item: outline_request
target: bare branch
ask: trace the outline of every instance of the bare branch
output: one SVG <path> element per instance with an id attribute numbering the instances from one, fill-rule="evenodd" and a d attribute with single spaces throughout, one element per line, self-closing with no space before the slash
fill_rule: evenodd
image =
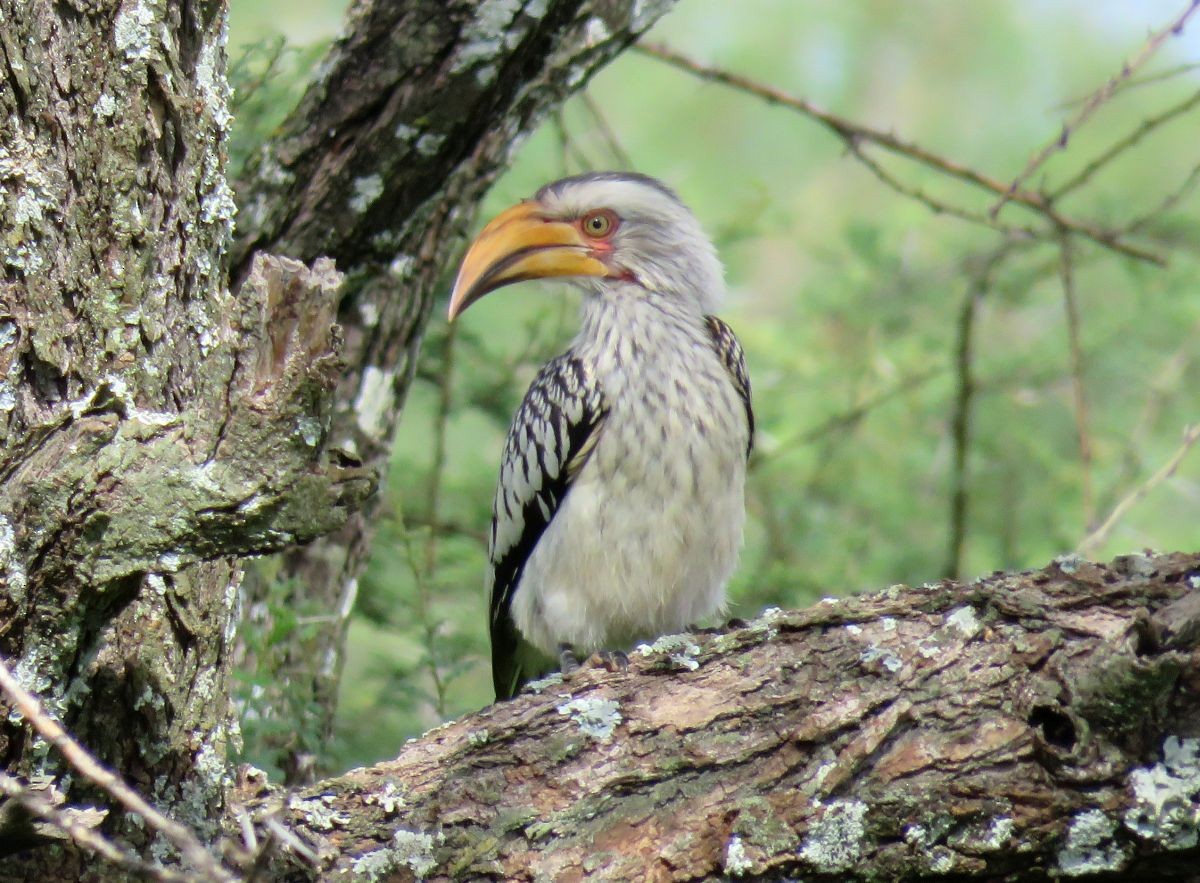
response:
<path id="1" fill-rule="evenodd" d="M 1200 163 L 1197 163 L 1190 171 L 1178 188 L 1173 192 L 1164 197 L 1160 203 L 1148 212 L 1130 222 L 1125 228 L 1125 232 L 1134 232 L 1142 230 L 1151 222 L 1170 210 L 1188 195 L 1200 181 Z"/>
<path id="2" fill-rule="evenodd" d="M 1073 397 L 1073 411 L 1076 425 L 1081 473 L 1084 523 L 1090 529 L 1094 523 L 1095 509 L 1092 474 L 1092 446 L 1089 425 L 1088 407 L 1083 377 L 1083 360 L 1079 334 L 1079 314 L 1074 281 L 1073 256 L 1071 238 L 1064 233 L 1060 245 L 1060 277 L 1067 325 L 1070 363 L 1070 374 Z"/>
<path id="3" fill-rule="evenodd" d="M 1176 65 L 1154 74 L 1129 79 L 1120 86 L 1117 91 L 1119 93 L 1133 89 L 1149 86 L 1187 74 L 1200 68 L 1200 62 Z M 1054 109 L 1063 110 L 1082 105 L 1090 96 L 1084 95 L 1065 101 L 1058 105 Z"/>
<path id="4" fill-rule="evenodd" d="M 1122 69 L 1090 96 L 1073 118 L 1064 123 L 1060 134 L 1032 157 L 989 211 L 994 218 L 1008 201 L 1017 199 L 1023 184 L 1050 156 L 1066 147 L 1071 136 L 1091 117 L 1094 112 L 1111 98 L 1122 84 L 1130 79 L 1134 72 L 1147 62 L 1170 37 L 1181 33 L 1188 20 L 1200 6 L 1200 0 L 1190 0 L 1186 9 L 1167 25 L 1151 35 L 1133 60 L 1124 63 Z"/>
<path id="5" fill-rule="evenodd" d="M 584 90 L 581 94 L 582 101 L 602 134 L 613 157 L 616 161 L 619 168 L 630 169 L 634 167 L 631 158 L 622 145 L 614 130 L 599 106 L 589 91 Z"/>
<path id="6" fill-rule="evenodd" d="M 0 659 L 0 688 L 38 734 L 61 753 L 78 773 L 108 794 L 128 811 L 141 817 L 151 829 L 161 835 L 180 851 L 181 855 L 208 880 L 232 883 L 236 879 L 200 842 L 191 830 L 161 813 L 147 802 L 141 795 L 114 773 L 105 768 L 56 721 L 41 709 L 39 700 L 18 683 L 4 660 Z"/>
<path id="7" fill-rule="evenodd" d="M 947 371 L 946 366 L 939 366 L 902 379 L 894 385 L 873 395 L 855 406 L 835 414 L 815 426 L 800 432 L 772 445 L 769 450 L 756 450 L 750 464 L 752 470 L 761 468 L 765 463 L 799 446 L 812 443 L 833 432 L 853 426 L 879 407 L 905 393 L 918 388 Z"/>
<path id="8" fill-rule="evenodd" d="M 1184 115 L 1200 103 L 1200 90 L 1186 99 L 1157 115 L 1148 118 L 1092 160 L 1072 178 L 1051 193 L 1049 199 L 1054 202 L 1086 183 L 1102 168 L 1156 129 L 1180 116 Z M 1126 232 L 1132 231 L 1132 227 L 1126 227 Z"/>
<path id="9" fill-rule="evenodd" d="M 439 727 L 400 749 L 396 759 L 346 773 L 286 799 L 257 784 L 233 797 L 254 814 L 278 808 L 282 822 L 311 845 L 315 866 L 301 869 L 283 854 L 272 857 L 267 876 L 282 879 L 597 879 L 1028 880 L 1095 870 L 1096 854 L 1111 879 L 1194 880 L 1198 848 L 1188 836 L 1194 830 L 1196 755 L 1200 705 L 1191 671 L 1200 633 L 1200 591 L 1193 585 L 1200 554 L 1130 555 L 1103 566 L 1069 558 L 1032 572 L 996 574 L 969 584 L 939 583 L 823 602 L 801 611 L 771 610 L 752 622 L 668 638 L 632 654 L 627 672 L 589 666 Z"/>
<path id="10" fill-rule="evenodd" d="M 702 79 L 719 83 L 755 96 L 769 103 L 788 107 L 822 124 L 846 144 L 854 155 L 861 157 L 857 142 L 867 142 L 990 193 L 1003 196 L 1041 215 L 1056 228 L 1065 228 L 1111 250 L 1158 265 L 1166 265 L 1162 255 L 1124 241 L 1118 232 L 1103 229 L 1091 223 L 1064 216 L 1055 209 L 1047 198 L 1035 192 L 1018 190 L 1012 192 L 1000 181 L 892 134 L 868 127 L 825 110 L 808 100 L 722 69 L 705 65 L 661 45 L 639 43 L 636 49 Z"/>
<path id="11" fill-rule="evenodd" d="M 912 199 L 923 204 L 936 214 L 944 214 L 1002 232 L 1011 235 L 1023 235 L 1034 239 L 1042 234 L 1027 227 L 1019 228 L 999 221 L 982 212 L 975 212 L 939 199 L 930 195 L 920 188 L 908 185 L 901 181 L 865 152 L 856 140 L 846 141 L 847 150 L 853 155 L 881 182 L 899 194 Z"/>
<path id="12" fill-rule="evenodd" d="M 968 457 L 971 440 L 970 427 L 972 410 L 977 389 L 974 371 L 974 351 L 975 323 L 978 307 L 991 285 L 994 272 L 1011 251 L 1012 243 L 1006 243 L 987 257 L 983 264 L 972 276 L 961 306 L 957 328 L 955 363 L 957 386 L 951 421 L 951 433 L 953 450 L 947 560 L 943 568 L 943 576 L 953 579 L 960 573 L 967 532 L 968 497 L 969 493 Z"/>
<path id="13" fill-rule="evenodd" d="M 1087 555 L 1096 549 L 1105 541 L 1112 530 L 1134 505 L 1141 500 L 1155 488 L 1174 474 L 1190 450 L 1200 439 L 1200 423 L 1185 428 L 1183 441 L 1180 446 L 1166 463 L 1144 483 L 1132 491 L 1119 502 L 1103 523 L 1080 542 L 1076 549 L 1078 554 Z"/>

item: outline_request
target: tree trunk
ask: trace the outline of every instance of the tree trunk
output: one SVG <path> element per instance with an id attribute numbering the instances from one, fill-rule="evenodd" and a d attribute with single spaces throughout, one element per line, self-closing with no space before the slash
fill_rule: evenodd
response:
<path id="1" fill-rule="evenodd" d="M 0 654 L 80 740 L 157 804 L 204 835 L 215 832 L 229 783 L 226 748 L 239 737 L 228 682 L 243 579 L 239 558 L 291 548 L 340 529 L 331 540 L 289 554 L 285 568 L 295 594 L 326 609 L 333 624 L 311 647 L 291 650 L 300 689 L 312 690 L 324 727 L 330 716 L 344 624 L 370 538 L 369 513 L 347 517 L 368 498 L 379 474 L 438 280 L 455 237 L 518 141 L 547 113 L 661 14 L 670 2 L 531 0 L 527 2 L 358 2 L 317 83 L 241 188 L 243 208 L 234 242 L 235 201 L 226 179 L 225 148 L 230 120 L 225 72 L 225 3 L 217 1 L 0 0 L 0 482 Z M 6 771 L 74 800 L 96 796 L 68 774 L 61 757 L 0 699 L 0 754 Z M 90 858 L 57 849 L 6 860 L 4 873 L 32 879 L 71 879 Z M 28 817 L 0 803 L 0 852 L 29 842 Z M 148 837 L 128 824 L 120 835 L 138 844 Z M 350 274 L 345 288 L 329 257 Z"/>
<path id="2" fill-rule="evenodd" d="M 1200 861 L 1200 555 L 1129 556 L 1104 567 L 1066 558 L 1041 571 L 912 589 L 898 585 L 872 596 L 823 603 L 803 612 L 772 611 L 736 629 L 662 639 L 634 657 L 627 674 L 592 668 L 436 729 L 403 748 L 397 760 L 358 770 L 287 796 L 271 790 L 253 772 L 243 776 L 236 799 L 261 817 L 277 812 L 317 857 L 309 864 L 285 850 L 276 855 L 273 872 L 302 879 L 700 880 L 731 877 L 820 880 L 988 880 L 1122 874 L 1120 879 L 1195 880 Z"/>

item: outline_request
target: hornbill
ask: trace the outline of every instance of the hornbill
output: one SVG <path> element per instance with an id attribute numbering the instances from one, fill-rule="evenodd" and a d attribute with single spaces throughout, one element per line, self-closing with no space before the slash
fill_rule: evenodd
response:
<path id="1" fill-rule="evenodd" d="M 568 350 L 540 369 L 517 412 L 504 448 L 491 525 L 488 576 L 493 677 L 497 700 L 513 697 L 523 683 L 594 652 L 622 651 L 636 642 L 679 630 L 725 608 L 725 587 L 736 564 L 743 533 L 745 467 L 754 437 L 750 385 L 742 348 L 728 325 L 713 315 L 724 295 L 723 271 L 714 248 L 690 210 L 661 182 L 638 173 L 604 172 L 573 176 L 549 184 L 489 222 L 465 254 L 449 303 L 450 321 L 489 291 L 523 280 L 565 276 L 583 291 L 581 328 Z"/>

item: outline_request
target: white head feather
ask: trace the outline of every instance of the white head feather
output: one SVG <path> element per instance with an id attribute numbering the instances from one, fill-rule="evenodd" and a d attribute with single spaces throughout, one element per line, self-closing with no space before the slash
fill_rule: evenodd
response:
<path id="1" fill-rule="evenodd" d="M 717 312 L 723 300 L 725 288 L 723 270 L 713 245 L 694 215 L 666 185 L 645 175 L 620 172 L 598 172 L 563 179 L 544 186 L 535 197 L 551 215 L 564 219 L 577 218 L 595 210 L 610 209 L 620 221 L 611 239 L 612 251 L 609 262 L 630 274 L 649 297 L 667 297 L 697 311 L 701 315 Z M 573 280 L 590 294 L 603 297 L 614 284 L 611 280 L 581 278 Z"/>

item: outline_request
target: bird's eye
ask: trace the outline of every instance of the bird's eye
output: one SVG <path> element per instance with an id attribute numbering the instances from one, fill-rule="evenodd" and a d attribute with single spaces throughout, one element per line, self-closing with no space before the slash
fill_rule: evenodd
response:
<path id="1" fill-rule="evenodd" d="M 590 214 L 584 217 L 581 225 L 584 233 L 593 238 L 604 238 L 612 232 L 615 226 L 615 218 L 610 212 L 603 211 Z"/>

